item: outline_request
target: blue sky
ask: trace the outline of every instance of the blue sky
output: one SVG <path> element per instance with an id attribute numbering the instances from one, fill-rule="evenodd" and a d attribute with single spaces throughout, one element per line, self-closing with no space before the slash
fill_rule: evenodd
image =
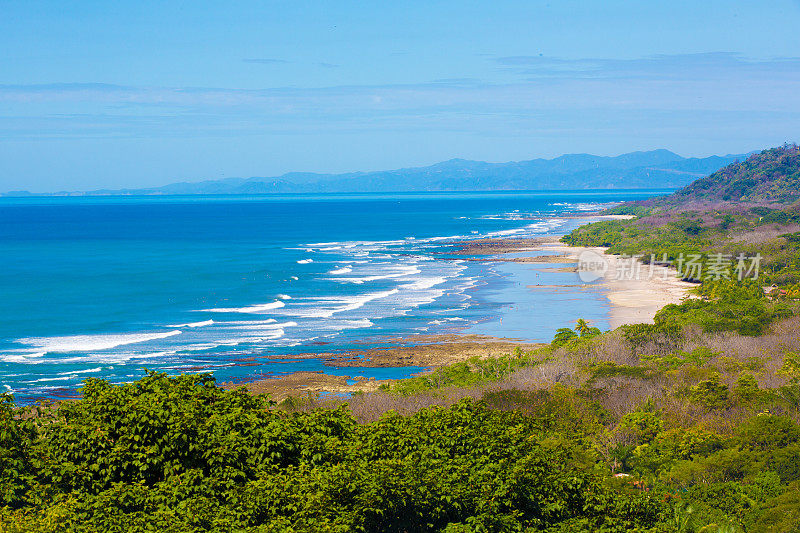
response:
<path id="1" fill-rule="evenodd" d="M 306 1 L 219 2 L 67 1 L 0 1 L 0 191 L 20 189 L 39 191 L 150 186 L 185 180 L 276 175 L 288 171 L 339 172 L 423 165 L 456 157 L 496 162 L 581 152 L 609 155 L 665 147 L 686 156 L 743 152 L 800 139 L 800 1 L 555 1 L 398 1 L 392 2 Z"/>

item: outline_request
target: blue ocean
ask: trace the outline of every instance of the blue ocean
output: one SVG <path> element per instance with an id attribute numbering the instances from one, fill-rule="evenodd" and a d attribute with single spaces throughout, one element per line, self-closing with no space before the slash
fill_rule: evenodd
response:
<path id="1" fill-rule="evenodd" d="M 41 197 L 0 199 L 0 254 L 4 266 L 0 280 L 0 391 L 11 391 L 20 405 L 45 398 L 73 397 L 84 378 L 102 378 L 118 383 L 139 379 L 146 369 L 169 372 L 213 372 L 219 381 L 240 381 L 307 369 L 381 378 L 402 378 L 418 372 L 420 368 L 330 368 L 315 356 L 401 337 L 454 332 L 486 334 L 549 342 L 555 330 L 583 317 L 604 328 L 608 306 L 603 294 L 590 291 L 530 291 L 528 284 L 578 284 L 575 274 L 534 271 L 530 264 L 469 261 L 446 253 L 453 242 L 490 237 L 525 237 L 565 233 L 582 222 L 566 215 L 594 210 L 615 203 L 670 191 L 454 193 L 253 196 Z"/>

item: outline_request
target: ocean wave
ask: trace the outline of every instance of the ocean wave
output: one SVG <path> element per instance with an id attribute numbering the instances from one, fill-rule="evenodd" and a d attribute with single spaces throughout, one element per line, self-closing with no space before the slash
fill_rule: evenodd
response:
<path id="1" fill-rule="evenodd" d="M 390 290 L 370 293 L 349 297 L 320 297 L 314 298 L 314 304 L 323 304 L 305 307 L 297 307 L 288 311 L 284 311 L 284 315 L 308 318 L 329 318 L 338 313 L 356 310 L 362 307 L 369 302 L 387 297 L 398 293 L 399 289 L 395 288 Z"/>
<path id="2" fill-rule="evenodd" d="M 281 329 L 287 327 L 294 327 L 298 326 L 298 322 L 290 321 L 288 322 L 279 323 L 275 322 L 255 323 L 240 325 L 233 326 L 229 329 L 240 330 L 257 330 L 259 331 L 275 329 Z"/>
<path id="3" fill-rule="evenodd" d="M 125 360 L 132 359 L 153 359 L 166 357 L 174 355 L 177 353 L 177 350 L 168 350 L 166 351 L 152 352 L 140 354 L 132 354 Z"/>
<path id="4" fill-rule="evenodd" d="M 459 235 L 453 235 L 449 236 L 444 236 L 432 237 L 424 239 L 420 239 L 421 242 L 436 242 L 448 240 L 460 240 L 467 239 L 467 236 Z"/>
<path id="5" fill-rule="evenodd" d="M 327 321 L 323 324 L 319 326 L 320 329 L 329 330 L 358 329 L 371 327 L 375 325 L 370 319 L 360 319 L 358 320 L 339 320 Z"/>
<path id="6" fill-rule="evenodd" d="M 532 223 L 522 227 L 505 230 L 500 230 L 486 233 L 484 236 L 490 238 L 531 235 L 541 234 L 562 225 L 565 221 L 564 219 L 554 218 L 549 220 Z"/>
<path id="7" fill-rule="evenodd" d="M 530 229 L 526 227 L 527 228 L 521 228 L 505 230 L 496 231 L 487 233 L 487 237 L 498 237 L 514 235 L 524 233 Z"/>
<path id="8" fill-rule="evenodd" d="M 195 322 L 173 325 L 169 325 L 165 327 L 173 328 L 180 328 L 184 327 L 193 328 L 207 326 L 214 324 L 214 320 L 207 320 L 205 321 Z"/>
<path id="9" fill-rule="evenodd" d="M 102 372 L 103 368 L 101 367 L 82 370 L 76 370 L 64 372 L 53 377 L 34 379 L 36 380 L 30 380 L 30 383 L 48 382 L 55 381 L 64 381 L 82 379 L 81 374 Z"/>
<path id="10" fill-rule="evenodd" d="M 548 204 L 550 206 L 566 207 L 567 210 L 586 211 L 595 211 L 607 208 L 618 204 L 618 202 L 557 202 Z"/>
<path id="11" fill-rule="evenodd" d="M 466 321 L 466 319 L 459 317 L 446 317 L 446 318 L 429 321 L 428 324 L 435 325 L 440 325 L 445 324 L 450 322 L 461 321 Z"/>
<path id="12" fill-rule="evenodd" d="M 237 321 L 217 322 L 217 325 L 223 327 L 227 326 L 248 325 L 258 325 L 276 323 L 278 320 L 270 318 L 265 320 L 259 320 L 247 321 L 248 320 L 241 321 Z"/>
<path id="13" fill-rule="evenodd" d="M 351 273 L 353 270 L 350 266 L 346 266 L 344 267 L 332 270 L 327 273 L 332 274 L 337 274 L 335 275 Z"/>
<path id="14" fill-rule="evenodd" d="M 371 275 L 359 277 L 343 277 L 329 278 L 335 281 L 352 283 L 357 284 L 361 284 L 366 282 L 387 279 L 400 278 L 415 275 L 421 273 L 420 269 L 417 267 L 412 265 L 410 266 L 396 266 L 388 268 L 389 273 Z"/>
<path id="15" fill-rule="evenodd" d="M 309 259 L 311 258 L 307 259 L 298 260 L 297 263 L 298 264 L 305 264 L 312 263 L 313 261 L 313 259 Z"/>
<path id="16" fill-rule="evenodd" d="M 256 314 L 280 308 L 286 306 L 283 301 L 278 300 L 274 302 L 266 304 L 261 304 L 250 306 L 235 308 L 214 308 L 199 310 L 202 312 L 227 313 L 245 313 Z"/>
<path id="17" fill-rule="evenodd" d="M 40 360 L 47 354 L 44 352 L 32 352 L 30 353 L 23 353 L 19 355 L 14 355 L 8 354 L 0 355 L 0 361 L 10 363 L 38 364 L 44 362 Z M 22 350 L 9 350 L 9 352 L 19 352 Z"/>
<path id="18" fill-rule="evenodd" d="M 64 353 L 82 351 L 96 351 L 112 349 L 119 346 L 144 342 L 161 339 L 181 334 L 182 330 L 173 330 L 168 332 L 151 333 L 86 335 L 26 338 L 18 339 L 16 342 L 30 346 L 34 349 L 35 355 L 41 352 L 48 353 Z M 34 356 L 34 354 L 25 354 L 29 357 Z"/>
<path id="19" fill-rule="evenodd" d="M 401 240 L 366 241 L 346 241 L 322 243 L 311 243 L 304 245 L 320 251 L 346 249 L 351 250 L 355 248 L 374 248 L 392 246 L 396 246 L 406 244 L 406 239 Z"/>
<path id="20" fill-rule="evenodd" d="M 442 277 L 433 277 L 431 278 L 423 278 L 408 284 L 399 285 L 403 289 L 416 290 L 425 290 L 448 281 L 448 278 Z"/>

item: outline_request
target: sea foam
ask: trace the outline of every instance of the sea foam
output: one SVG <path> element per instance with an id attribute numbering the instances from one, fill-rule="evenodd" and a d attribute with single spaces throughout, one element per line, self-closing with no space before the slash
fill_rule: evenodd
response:
<path id="1" fill-rule="evenodd" d="M 276 301 L 271 303 L 235 308 L 216 308 L 199 310 L 203 312 L 228 313 L 260 313 L 280 308 L 285 306 L 284 301 Z"/>
<path id="2" fill-rule="evenodd" d="M 81 351 L 95 351 L 111 349 L 119 346 L 138 343 L 165 338 L 181 334 L 181 330 L 173 330 L 168 332 L 152 333 L 86 335 L 51 337 L 21 338 L 16 342 L 28 345 L 35 349 L 33 353 L 63 353 Z"/>
<path id="3" fill-rule="evenodd" d="M 175 328 L 180 328 L 184 327 L 193 328 L 207 326 L 214 324 L 214 320 L 207 320 L 205 321 L 196 322 L 181 324 L 173 325 L 169 325 L 166 327 Z"/>

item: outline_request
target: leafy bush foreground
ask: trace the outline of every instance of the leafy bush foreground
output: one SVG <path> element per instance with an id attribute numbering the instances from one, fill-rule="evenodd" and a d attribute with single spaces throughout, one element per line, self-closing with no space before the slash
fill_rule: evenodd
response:
<path id="1" fill-rule="evenodd" d="M 218 388 L 209 375 L 172 377 L 153 373 L 134 383 L 117 386 L 98 380 L 87 381 L 83 401 L 62 404 L 60 408 L 26 420 L 14 418 L 9 402 L 2 407 L 0 498 L 4 528 L 9 531 L 447 531 L 585 530 L 607 526 L 619 530 L 656 525 L 669 508 L 650 493 L 624 493 L 606 487 L 589 443 L 583 436 L 549 431 L 547 420 L 488 408 L 484 403 L 465 400 L 450 408 L 430 408 L 408 418 L 389 413 L 373 424 L 359 425 L 345 407 L 289 414 L 273 409 L 265 398 Z"/>
<path id="2" fill-rule="evenodd" d="M 238 390 L 223 391 L 208 374 L 174 377 L 151 373 L 139 381 L 118 387 L 101 380 L 87 380 L 82 401 L 63 403 L 58 409 L 41 409 L 37 416 L 13 409 L 7 395 L 0 409 L 0 531 L 445 531 L 695 531 L 699 523 L 719 528 L 747 524 L 759 531 L 794 531 L 770 528 L 800 510 L 797 486 L 800 475 L 800 428 L 788 418 L 766 415 L 752 419 L 733 440 L 699 430 L 665 430 L 659 414 L 647 408 L 625 416 L 617 428 L 631 437 L 620 445 L 638 446 L 630 459 L 641 472 L 662 472 L 663 483 L 613 477 L 601 453 L 607 434 L 602 409 L 566 387 L 540 392 L 505 391 L 489 393 L 483 401 L 463 400 L 448 408 L 432 407 L 406 417 L 390 411 L 374 423 L 359 424 L 346 407 L 289 413 L 277 409 L 267 399 Z M 690 482 L 697 468 L 712 473 L 738 467 L 736 475 L 716 475 L 710 484 Z"/>

